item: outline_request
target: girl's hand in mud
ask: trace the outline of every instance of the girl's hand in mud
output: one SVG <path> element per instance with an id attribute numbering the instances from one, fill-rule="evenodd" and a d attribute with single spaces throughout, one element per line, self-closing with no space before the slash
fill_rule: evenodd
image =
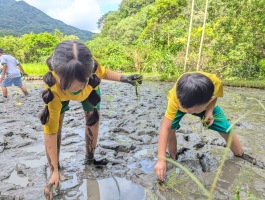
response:
<path id="1" fill-rule="evenodd" d="M 212 125 L 214 121 L 213 113 L 210 111 L 211 112 L 207 112 L 207 110 L 206 110 L 204 119 L 203 119 L 206 126 L 208 127 Z"/>
<path id="2" fill-rule="evenodd" d="M 54 171 L 51 176 L 49 181 L 48 182 L 45 187 L 44 194 L 46 199 L 48 200 L 52 200 L 53 196 L 53 189 L 57 189 L 59 184 L 59 175 L 58 171 L 56 172 Z"/>
<path id="3" fill-rule="evenodd" d="M 142 77 L 143 79 L 142 75 L 137 74 L 133 74 L 128 76 L 123 75 L 121 76 L 120 81 L 123 82 L 128 83 L 134 86 L 136 86 L 142 84 Z"/>
<path id="4" fill-rule="evenodd" d="M 157 176 L 160 181 L 164 181 L 165 177 L 166 167 L 166 162 L 165 160 L 161 160 L 159 161 L 158 161 L 154 168 L 155 172 Z"/>

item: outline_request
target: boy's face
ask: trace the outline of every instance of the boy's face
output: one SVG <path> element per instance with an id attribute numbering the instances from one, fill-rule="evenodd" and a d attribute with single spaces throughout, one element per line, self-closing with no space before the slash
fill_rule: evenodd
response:
<path id="1" fill-rule="evenodd" d="M 186 108 L 182 108 L 189 114 L 193 114 L 194 113 L 198 114 L 204 111 L 205 109 L 206 111 L 206 105 L 207 107 L 208 103 L 201 105 L 196 105 L 190 108 L 184 109 Z"/>

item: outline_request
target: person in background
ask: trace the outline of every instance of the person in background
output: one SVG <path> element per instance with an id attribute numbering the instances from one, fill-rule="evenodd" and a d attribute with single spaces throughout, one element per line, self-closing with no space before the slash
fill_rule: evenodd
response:
<path id="1" fill-rule="evenodd" d="M 4 53 L 4 50 L 0 48 L 0 56 L 2 68 L 0 77 L 0 81 L 2 90 L 2 94 L 4 98 L 7 98 L 7 87 L 12 86 L 13 84 L 21 89 L 25 95 L 29 95 L 28 94 L 26 87 L 22 84 L 21 72 L 24 75 L 28 75 L 24 72 L 23 68 L 17 60 L 12 56 Z"/>
<path id="2" fill-rule="evenodd" d="M 175 133 L 180 127 L 179 123 L 183 116 L 187 113 L 200 117 L 205 125 L 210 129 L 216 131 L 227 141 L 229 136 L 232 132 L 232 129 L 229 129 L 231 124 L 229 122 L 226 118 L 220 106 L 216 104 L 218 98 L 223 96 L 223 85 L 221 80 L 214 74 L 203 72 L 190 72 L 182 75 L 168 94 L 168 105 L 162 124 L 160 131 L 158 145 L 158 161 L 154 168 L 157 176 L 160 181 L 164 181 L 166 170 L 166 150 L 167 146 L 171 158 L 175 160 L 177 159 L 177 142 Z M 232 141 L 230 148 L 235 155 L 250 160 L 243 152 L 243 150 L 237 135 L 233 132 Z M 218 116 L 218 120 L 214 120 L 216 116 Z"/>
<path id="3" fill-rule="evenodd" d="M 134 86 L 142 83 L 142 76 L 135 74 L 127 76 L 108 70 L 97 62 L 88 48 L 84 44 L 77 41 L 64 41 L 57 45 L 51 57 L 47 58 L 47 64 L 49 68 L 49 72 L 44 75 L 43 79 L 46 85 L 46 89 L 42 93 L 42 97 L 45 104 L 45 107 L 40 115 L 41 122 L 44 126 L 44 140 L 47 158 L 50 169 L 50 177 L 46 185 L 44 192 L 47 199 L 52 199 L 52 188 L 53 186 L 57 187 L 59 182 L 59 174 L 58 172 L 60 168 L 59 159 L 61 140 L 61 133 L 64 115 L 65 111 L 69 110 L 69 101 L 74 100 L 82 103 L 86 123 L 85 132 L 85 140 L 86 144 L 85 151 L 85 164 L 97 164 L 98 162 L 102 164 L 107 164 L 107 160 L 95 161 L 94 156 L 97 142 L 99 127 L 100 93 L 99 86 L 101 79 L 124 82 L 134 85 Z"/>

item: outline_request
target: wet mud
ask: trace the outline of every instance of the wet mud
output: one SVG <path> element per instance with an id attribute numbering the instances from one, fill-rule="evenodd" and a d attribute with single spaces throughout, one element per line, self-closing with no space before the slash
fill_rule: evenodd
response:
<path id="1" fill-rule="evenodd" d="M 85 122 L 81 104 L 77 102 L 70 102 L 70 110 L 66 112 L 63 124 L 60 160 L 61 169 L 60 174 L 60 188 L 55 193 L 54 199 L 128 200 L 143 199 L 207 199 L 198 187 L 183 171 L 172 164 L 168 163 L 167 168 L 167 179 L 163 187 L 159 184 L 153 170 L 157 157 L 157 144 L 160 125 L 167 106 L 166 94 L 174 83 L 155 82 L 146 82 L 137 90 L 138 98 L 135 93 L 135 88 L 126 84 L 103 81 L 101 85 L 102 98 L 99 137 L 95 156 L 96 160 L 108 159 L 108 165 L 85 165 Z M 9 96 L 7 100 L 0 99 L 0 199 L 15 199 L 40 200 L 45 199 L 43 192 L 49 174 L 43 141 L 43 128 L 37 116 L 44 106 L 40 94 L 43 86 L 41 81 L 24 81 L 30 94 L 25 98 L 17 88 L 8 88 Z M 257 102 L 247 98 L 257 98 L 264 103 L 265 95 L 265 90 L 225 87 L 225 97 L 219 99 L 219 104 L 223 109 L 231 122 L 235 121 L 247 111 L 253 109 L 250 114 L 239 121 L 235 126 L 235 131 L 238 135 L 246 153 L 256 159 L 256 163 L 251 163 L 241 158 L 236 157 L 230 152 L 225 162 L 225 166 L 219 179 L 214 194 L 214 199 L 232 199 L 236 192 L 243 200 L 252 195 L 260 199 L 265 199 L 265 136 L 265 112 Z M 216 133 L 203 127 L 199 118 L 187 114 L 181 122 L 181 127 L 177 132 L 178 146 L 178 162 L 188 168 L 202 183 L 209 190 L 225 150 L 225 141 Z"/>

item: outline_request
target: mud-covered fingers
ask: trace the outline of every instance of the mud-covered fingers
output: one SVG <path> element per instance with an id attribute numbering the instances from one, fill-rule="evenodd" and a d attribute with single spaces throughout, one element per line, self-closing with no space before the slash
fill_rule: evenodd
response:
<path id="1" fill-rule="evenodd" d="M 133 78 L 133 80 L 135 83 L 136 84 L 142 84 L 142 77 L 143 79 L 142 75 L 136 74 L 135 74 Z"/>
<path id="2" fill-rule="evenodd" d="M 46 184 L 44 192 L 44 195 L 47 200 L 52 200 L 53 186 L 55 184 L 49 183 L 47 184 Z"/>
<path id="3" fill-rule="evenodd" d="M 131 74 L 133 75 L 126 76 L 122 76 L 122 79 L 120 80 L 124 80 L 121 82 L 126 82 L 132 84 L 134 86 L 136 86 L 142 84 L 142 75 L 136 74 Z"/>

